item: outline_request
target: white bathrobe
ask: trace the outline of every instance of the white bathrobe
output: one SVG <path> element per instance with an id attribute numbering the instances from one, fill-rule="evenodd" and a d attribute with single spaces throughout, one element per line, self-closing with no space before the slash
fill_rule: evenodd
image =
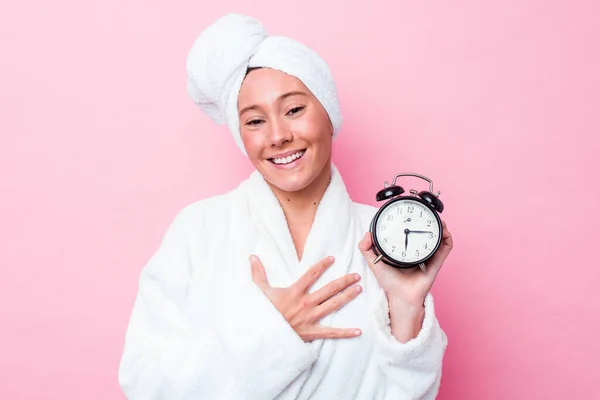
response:
<path id="1" fill-rule="evenodd" d="M 179 213 L 169 228 L 158 250 L 141 272 L 137 295 L 126 334 L 126 339 L 118 377 L 123 391 L 130 400 L 255 399 L 434 399 L 438 391 L 447 339 L 435 316 L 431 293 L 426 297 L 424 323 L 418 336 L 406 343 L 400 343 L 391 335 L 387 300 L 357 246 L 376 211 L 374 207 L 355 203 L 350 199 L 338 170 L 332 165 L 332 179 L 317 210 L 302 256 L 299 260 L 281 207 L 268 185 L 256 170 L 233 191 L 190 204 Z M 271 286 L 284 287 L 293 283 L 309 268 L 325 256 L 333 255 L 336 261 L 313 286 L 311 293 L 334 279 L 349 273 L 360 273 L 363 292 L 344 307 L 320 321 L 323 325 L 342 328 L 360 328 L 363 334 L 355 338 L 303 341 L 252 280 L 249 258 L 252 253 L 258 255 L 264 266 Z"/>

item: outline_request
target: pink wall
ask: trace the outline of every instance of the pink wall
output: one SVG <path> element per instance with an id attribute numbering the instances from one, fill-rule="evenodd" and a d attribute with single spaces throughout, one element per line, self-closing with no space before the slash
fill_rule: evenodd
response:
<path id="1" fill-rule="evenodd" d="M 375 192 L 398 171 L 416 171 L 432 177 L 446 206 L 445 215 L 457 244 L 434 288 L 439 318 L 450 339 L 439 399 L 589 399 L 597 392 L 600 316 L 597 218 L 600 85 L 598 6 L 596 2 L 515 0 L 491 2 L 472 1 L 432 2 L 375 0 L 353 6 L 347 1 L 308 0 L 300 2 L 222 0 L 218 2 L 96 1 L 5 1 L 0 12 L 0 297 L 0 399 L 122 399 L 116 372 L 140 270 L 156 247 L 173 215 L 189 202 L 233 188 L 251 169 L 224 127 L 217 128 L 190 102 L 185 91 L 186 51 L 202 28 L 228 10 L 259 16 L 272 33 L 294 37 L 317 49 L 331 65 L 339 86 L 345 122 L 333 156 L 356 200 L 373 204 Z"/>

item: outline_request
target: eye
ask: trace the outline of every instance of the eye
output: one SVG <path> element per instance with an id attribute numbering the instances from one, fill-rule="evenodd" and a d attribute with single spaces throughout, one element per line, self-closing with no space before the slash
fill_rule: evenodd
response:
<path id="1" fill-rule="evenodd" d="M 301 111 L 306 107 L 304 106 L 298 106 L 294 107 L 288 111 L 288 115 L 293 115 Z"/>
<path id="2" fill-rule="evenodd" d="M 252 126 L 256 126 L 262 123 L 264 121 L 260 119 L 252 119 L 248 121 L 247 120 L 246 125 Z"/>

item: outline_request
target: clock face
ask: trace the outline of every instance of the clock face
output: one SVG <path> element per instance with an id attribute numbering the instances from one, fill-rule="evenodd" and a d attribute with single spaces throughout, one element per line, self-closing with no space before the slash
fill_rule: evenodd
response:
<path id="1" fill-rule="evenodd" d="M 376 223 L 375 235 L 379 245 L 388 256 L 396 261 L 404 263 L 417 263 L 426 258 L 437 248 L 442 230 L 437 216 L 430 208 L 418 201 L 407 199 L 401 199 L 386 206 L 380 213 Z"/>

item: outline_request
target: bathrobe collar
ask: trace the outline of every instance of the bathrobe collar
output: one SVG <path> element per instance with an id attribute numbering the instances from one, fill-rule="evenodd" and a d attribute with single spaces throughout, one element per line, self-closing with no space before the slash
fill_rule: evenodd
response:
<path id="1" fill-rule="evenodd" d="M 332 163 L 331 168 L 331 180 L 317 208 L 316 214 L 304 247 L 302 259 L 298 260 L 297 254 L 283 210 L 277 198 L 261 174 L 255 170 L 246 182 L 245 188 L 250 215 L 258 230 L 265 234 L 267 240 L 271 242 L 271 249 L 277 252 L 282 263 L 279 268 L 285 269 L 287 275 L 281 284 L 292 284 L 305 272 L 318 261 L 330 255 L 335 257 L 334 265 L 327 270 L 320 279 L 324 284 L 346 273 L 352 260 L 353 248 L 358 242 L 355 226 L 356 223 L 351 201 L 342 178 L 337 168 Z M 313 286 L 313 290 L 320 286 L 318 282 Z"/>

